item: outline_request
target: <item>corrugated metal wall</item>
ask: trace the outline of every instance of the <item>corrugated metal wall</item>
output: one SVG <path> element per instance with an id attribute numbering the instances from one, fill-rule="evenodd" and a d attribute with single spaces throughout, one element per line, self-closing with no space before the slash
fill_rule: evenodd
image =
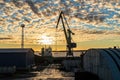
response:
<path id="1" fill-rule="evenodd" d="M 34 62 L 34 51 L 33 50 L 29 50 L 27 54 L 26 55 L 26 65 L 29 66 L 36 64 Z"/>
<path id="2" fill-rule="evenodd" d="M 116 53 L 114 52 L 118 50 L 112 49 L 113 50 L 109 49 L 89 49 L 84 56 L 83 60 L 84 62 L 84 69 L 87 71 L 97 74 L 100 78 L 102 80 L 120 80 L 120 75 L 119 66 L 120 68 L 119 64 L 120 64 L 119 60 L 120 60 L 115 54 L 116 54 L 120 55 L 120 52 L 116 52 Z M 113 58 L 114 57 L 115 59 L 113 61 Z M 112 58 L 111 56 L 112 56 L 114 56 Z M 117 67 L 116 65 L 117 62 Z M 115 61 L 116 60 L 116 63 Z"/>
<path id="3" fill-rule="evenodd" d="M 35 64 L 34 61 L 34 51 L 31 49 L 0 49 L 0 67 L 8 67 L 12 66 L 10 67 L 15 66 L 17 70 L 18 69 L 26 69 L 31 68 L 29 67 Z"/>

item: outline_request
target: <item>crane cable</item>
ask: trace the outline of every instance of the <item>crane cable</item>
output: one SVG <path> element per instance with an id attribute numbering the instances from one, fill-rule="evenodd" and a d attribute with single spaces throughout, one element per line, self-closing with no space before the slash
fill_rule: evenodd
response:
<path id="1" fill-rule="evenodd" d="M 67 26 L 69 30 L 70 28 L 66 19 L 64 14 L 63 13 L 63 17 L 67 25 Z"/>
<path id="2" fill-rule="evenodd" d="M 64 14 L 63 13 L 63 17 L 66 23 L 69 30 L 70 30 L 70 28 L 66 19 Z M 71 36 L 71 40 L 74 42 L 73 38 Z"/>

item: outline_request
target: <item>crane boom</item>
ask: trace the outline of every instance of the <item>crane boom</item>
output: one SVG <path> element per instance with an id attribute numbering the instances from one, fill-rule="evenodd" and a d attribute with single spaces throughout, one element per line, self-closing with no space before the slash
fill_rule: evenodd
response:
<path id="1" fill-rule="evenodd" d="M 67 20 L 66 20 L 64 15 L 62 11 L 59 16 L 58 21 L 56 27 L 57 29 L 60 21 L 61 20 L 63 27 L 64 32 L 67 44 L 67 48 L 68 50 L 67 51 L 67 55 L 65 56 L 69 56 L 72 55 L 73 57 L 73 53 L 72 48 L 75 48 L 76 47 L 76 43 L 72 43 L 72 39 L 71 34 L 73 35 L 75 34 L 71 31 L 69 26 L 68 25 Z M 65 24 L 65 23 L 63 22 L 66 22 L 68 29 L 66 31 Z M 66 21 L 64 21 L 64 20 L 65 20 Z"/>

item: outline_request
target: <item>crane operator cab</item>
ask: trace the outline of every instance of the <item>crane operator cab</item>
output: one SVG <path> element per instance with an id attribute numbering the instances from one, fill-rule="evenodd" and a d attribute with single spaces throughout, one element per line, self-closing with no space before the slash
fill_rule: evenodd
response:
<path id="1" fill-rule="evenodd" d="M 70 43 L 66 46 L 68 47 L 75 48 L 77 47 L 76 44 L 77 43 L 71 42 L 72 37 L 71 39 L 71 34 L 74 35 L 76 34 L 74 33 L 69 29 L 67 30 L 68 32 L 68 39 Z"/>

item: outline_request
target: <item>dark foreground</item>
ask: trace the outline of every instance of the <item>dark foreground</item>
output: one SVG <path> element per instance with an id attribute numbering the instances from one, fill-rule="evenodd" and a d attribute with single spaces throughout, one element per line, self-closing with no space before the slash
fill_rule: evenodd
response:
<path id="1" fill-rule="evenodd" d="M 60 66 L 56 64 L 49 64 L 51 65 L 43 66 L 39 66 L 39 69 L 37 71 L 33 70 L 35 71 L 25 72 L 16 72 L 16 73 L 11 75 L 9 74 L 0 75 L 0 80 L 74 80 L 74 73 L 72 72 L 66 72 L 59 69 Z"/>
<path id="2" fill-rule="evenodd" d="M 71 58 L 68 57 L 59 56 L 58 58 L 58 54 L 54 55 L 56 57 L 44 57 L 37 55 L 36 54 L 35 59 L 36 65 L 31 69 L 33 70 L 27 71 L 17 71 L 16 73 L 12 74 L 0 74 L 0 80 L 99 80 L 97 76 L 96 78 L 96 75 L 90 73 L 84 72 L 84 71 L 81 66 L 81 64 L 80 51 L 79 54 L 78 54 L 73 57 L 69 57 Z M 75 60 L 80 61 L 80 63 L 78 62 L 79 63 L 77 69 L 80 70 L 76 72 L 75 68 L 77 67 L 73 66 L 74 62 L 72 65 L 70 61 L 77 61 Z M 67 65 L 69 69 L 69 67 L 70 67 L 70 71 L 68 68 L 68 70 L 65 70 L 65 67 L 63 67 Z M 62 64 L 63 62 L 64 61 L 67 63 Z"/>

